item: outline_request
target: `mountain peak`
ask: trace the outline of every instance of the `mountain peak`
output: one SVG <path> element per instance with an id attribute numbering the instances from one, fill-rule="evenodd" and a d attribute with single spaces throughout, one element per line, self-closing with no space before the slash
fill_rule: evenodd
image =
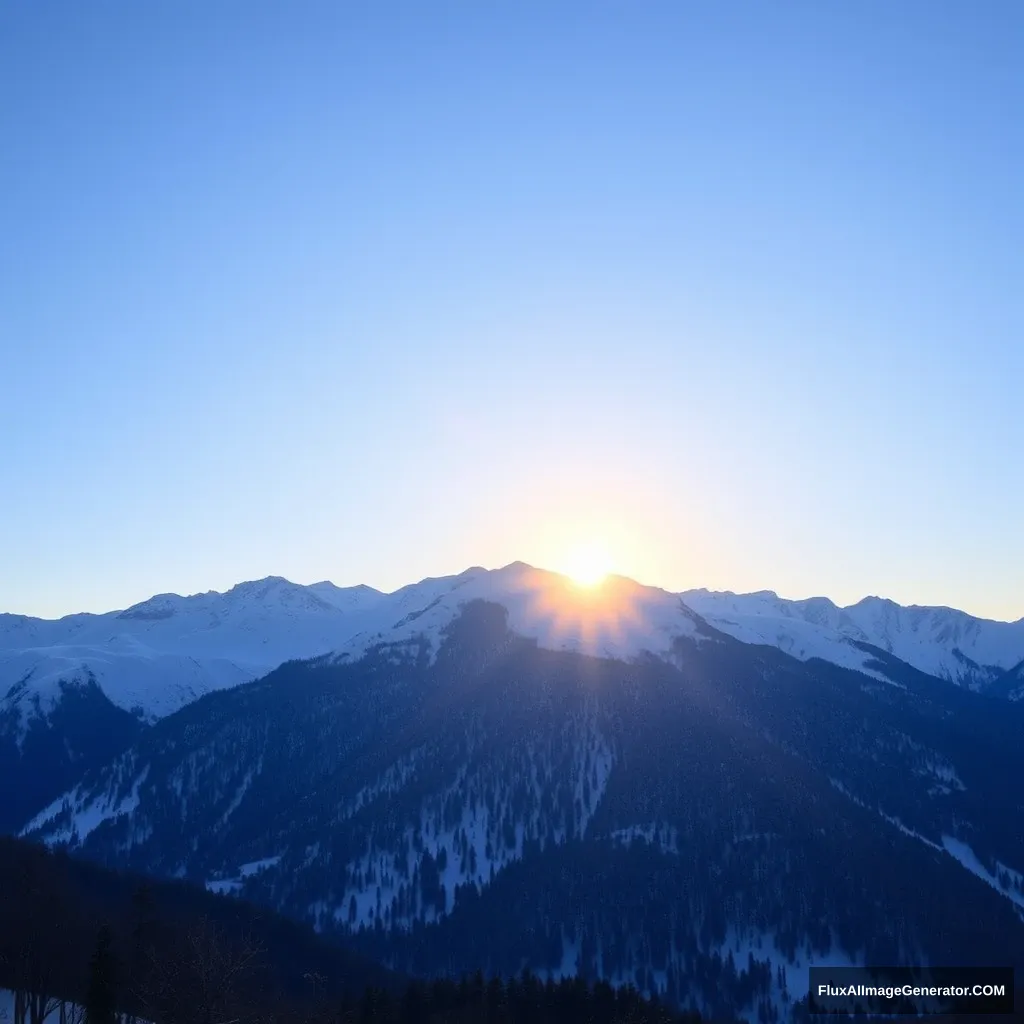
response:
<path id="1" fill-rule="evenodd" d="M 156 595 L 148 599 L 131 606 L 118 614 L 118 618 L 124 620 L 135 620 L 152 621 L 166 619 L 172 617 L 186 599 L 177 594 L 165 593 Z"/>
<path id="2" fill-rule="evenodd" d="M 496 570 L 499 572 L 509 572 L 536 571 L 535 567 L 527 563 L 520 560 L 516 560 Z M 478 567 L 477 567 L 467 572 L 486 572 Z"/>
<path id="3" fill-rule="evenodd" d="M 246 581 L 237 584 L 225 592 L 225 596 L 257 594 L 263 596 L 272 591 L 284 587 L 293 587 L 298 586 L 281 576 L 271 575 L 261 579 Z"/>
<path id="4" fill-rule="evenodd" d="M 848 608 L 853 608 L 877 606 L 881 606 L 889 608 L 897 608 L 901 606 L 891 599 L 875 595 L 867 595 Z"/>

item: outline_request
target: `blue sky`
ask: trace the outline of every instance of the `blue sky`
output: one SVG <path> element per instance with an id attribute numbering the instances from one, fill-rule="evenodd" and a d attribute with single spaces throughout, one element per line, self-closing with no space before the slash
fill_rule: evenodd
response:
<path id="1" fill-rule="evenodd" d="M 823 593 L 844 604 L 871 593 L 1004 618 L 1024 617 L 1024 119 L 1024 8 L 1016 0 L 733 3 L 68 3 L 0 3 L 0 203 L 0 609 L 50 615 L 123 606 L 159 591 L 197 592 L 269 574 L 393 588 L 415 579 L 520 559 L 557 569 L 578 542 L 602 543 L 623 573 L 667 588 L 773 589 L 790 598 Z"/>

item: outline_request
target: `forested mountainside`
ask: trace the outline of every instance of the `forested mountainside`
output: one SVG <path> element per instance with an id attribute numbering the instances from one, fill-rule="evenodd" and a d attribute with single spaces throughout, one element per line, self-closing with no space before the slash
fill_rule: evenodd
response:
<path id="1" fill-rule="evenodd" d="M 630 663 L 541 648 L 509 631 L 504 607 L 476 600 L 466 605 L 433 655 L 425 642 L 378 646 L 353 664 L 328 658 L 284 665 L 259 682 L 206 696 L 156 724 L 110 767 L 94 772 L 32 822 L 27 833 L 113 865 L 189 879 L 260 902 L 337 935 L 398 970 L 431 975 L 474 971 L 608 979 L 709 1014 L 783 1020 L 804 992 L 810 962 L 1024 963 L 1024 837 L 1021 833 L 1022 709 L 927 677 L 892 659 L 896 683 L 737 641 L 698 620 L 694 636 L 677 640 L 670 660 L 647 658 Z"/>
<path id="2" fill-rule="evenodd" d="M 68 858 L 23 841 L 0 838 L 0 875 L 5 883 L 0 909 L 0 1018 L 14 1024 L 126 1022 L 141 1018 L 156 1024 L 206 1024 L 228 1020 L 240 1024 L 412 1024 L 584 1021 L 600 1024 L 694 1024 L 695 1016 L 687 1019 L 642 999 L 636 989 L 590 986 L 574 980 L 554 987 L 528 974 L 507 981 L 474 976 L 425 984 L 402 978 L 280 916 L 182 882 L 155 881 Z"/>

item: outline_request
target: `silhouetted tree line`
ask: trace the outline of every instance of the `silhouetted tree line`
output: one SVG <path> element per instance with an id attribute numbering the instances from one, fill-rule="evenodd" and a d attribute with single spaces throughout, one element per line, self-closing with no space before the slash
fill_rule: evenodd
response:
<path id="1" fill-rule="evenodd" d="M 385 990 L 369 988 L 358 1001 L 343 1000 L 337 1007 L 322 1007 L 320 1020 L 342 1024 L 493 1024 L 693 1024 L 702 1020 L 698 1013 L 679 1014 L 654 1001 L 645 1000 L 634 987 L 615 988 L 603 982 L 590 985 L 578 978 L 544 982 L 528 972 L 511 979 L 485 978 L 480 971 L 458 981 L 447 979 L 430 982 L 412 982 L 397 997 Z"/>
<path id="2" fill-rule="evenodd" d="M 527 971 L 507 982 L 478 973 L 460 981 L 406 982 L 282 918 L 184 884 L 149 881 L 99 868 L 18 840 L 0 838 L 0 872 L 5 897 L 0 903 L 0 986 L 15 991 L 14 1024 L 143 1024 L 379 1024 L 678 1024 L 701 1021 L 698 1014 L 681 1015 L 645 998 L 632 986 L 616 989 L 602 982 L 592 986 L 580 979 L 545 983 Z"/>
<path id="3" fill-rule="evenodd" d="M 81 861 L 14 838 L 0 837 L 0 986 L 14 991 L 15 1024 L 39 1024 L 45 1018 L 76 1024 L 72 1003 L 89 1007 L 88 1023 L 111 1020 L 113 1012 L 161 1024 L 218 1024 L 230 1006 L 237 1013 L 243 1004 L 265 1008 L 310 998 L 309 976 L 323 979 L 315 995 L 326 998 L 361 992 L 367 984 L 396 988 L 397 976 L 317 935 L 311 929 L 272 912 L 183 882 L 158 882 Z"/>

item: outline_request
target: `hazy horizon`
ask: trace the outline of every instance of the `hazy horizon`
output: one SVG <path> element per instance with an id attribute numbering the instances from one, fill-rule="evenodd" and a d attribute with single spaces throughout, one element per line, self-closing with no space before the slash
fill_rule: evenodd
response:
<path id="1" fill-rule="evenodd" d="M 0 609 L 45 616 L 126 606 L 160 592 L 195 593 L 273 574 L 392 590 L 414 580 L 518 560 L 559 569 L 580 543 L 605 547 L 615 572 L 675 592 L 696 588 L 828 597 L 844 607 L 870 594 L 1012 622 L 1024 616 L 1023 456 L 1024 240 L 1024 9 L 1018 3 L 744 2 L 641 5 L 281 4 L 7 5 L 0 12 L 0 116 L 5 245 L 0 246 Z"/>

